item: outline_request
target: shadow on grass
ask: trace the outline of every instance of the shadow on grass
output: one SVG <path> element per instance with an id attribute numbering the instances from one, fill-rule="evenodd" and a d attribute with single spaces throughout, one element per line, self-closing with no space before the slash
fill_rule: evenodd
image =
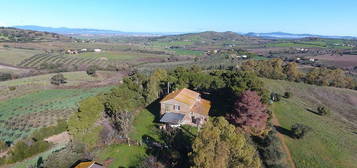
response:
<path id="1" fill-rule="evenodd" d="M 308 108 L 306 108 L 306 111 L 313 113 L 320 116 L 320 114 L 318 112 Z"/>
<path id="2" fill-rule="evenodd" d="M 274 127 L 278 132 L 282 134 L 291 137 L 289 138 L 294 138 L 294 136 L 293 132 L 287 129 L 280 126 L 278 126 L 274 125 Z"/>
<path id="3" fill-rule="evenodd" d="M 154 122 L 157 123 L 159 123 L 161 115 L 160 117 L 160 100 L 162 99 L 158 99 L 156 100 L 147 106 L 146 109 L 155 116 Z"/>

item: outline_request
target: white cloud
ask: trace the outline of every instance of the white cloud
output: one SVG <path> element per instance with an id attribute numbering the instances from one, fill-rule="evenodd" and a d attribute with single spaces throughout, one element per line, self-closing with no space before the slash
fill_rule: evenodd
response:
<path id="1" fill-rule="evenodd" d="M 5 27 L 8 26 L 8 25 L 1 21 L 0 20 L 0 25 L 1 27 Z"/>

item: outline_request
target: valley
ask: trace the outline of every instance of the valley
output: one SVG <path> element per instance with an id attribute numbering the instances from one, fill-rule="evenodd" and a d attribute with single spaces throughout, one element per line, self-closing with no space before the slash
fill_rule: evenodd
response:
<path id="1" fill-rule="evenodd" d="M 208 122 L 222 126 L 222 130 L 234 128 L 238 131 L 230 138 L 235 138 L 252 150 L 251 160 L 258 159 L 260 167 L 271 167 L 275 166 L 297 168 L 356 168 L 354 160 L 357 156 L 357 135 L 355 131 L 357 127 L 357 100 L 356 65 L 357 58 L 356 39 L 337 39 L 310 37 L 294 39 L 274 39 L 243 35 L 232 32 L 208 32 L 155 36 L 121 36 L 78 38 L 67 35 L 10 28 L 1 28 L 0 34 L 0 141 L 5 145 L 0 150 L 0 167 L 13 167 L 24 168 L 37 165 L 40 159 L 47 168 L 62 163 L 64 168 L 83 158 L 97 161 L 107 167 L 135 167 L 149 158 L 159 165 L 170 167 L 189 167 L 199 163 L 199 156 L 205 155 L 193 147 L 198 144 L 198 138 L 205 138 L 201 131 L 211 133 L 204 126 L 200 127 L 183 125 L 176 129 L 163 130 L 164 124 L 160 120 L 160 100 L 166 96 L 167 92 L 187 88 L 197 92 L 212 102 Z M 234 101 L 239 101 L 241 95 L 249 90 L 257 93 L 260 102 L 273 113 L 263 112 L 270 116 L 266 123 L 267 128 L 258 133 L 247 131 L 228 117 L 234 114 Z M 291 127 L 297 123 L 308 126 L 312 131 L 301 139 L 294 137 Z M 330 113 L 325 116 L 318 114 L 317 109 L 321 106 L 328 108 Z M 34 153 L 29 155 L 18 152 L 20 147 Z M 235 143 L 222 138 L 216 140 L 226 144 Z M 264 138 L 272 138 L 276 144 L 272 144 Z M 288 98 L 284 97 L 287 92 L 292 95 Z M 276 95 L 280 96 L 279 101 L 274 100 Z M 276 117 L 277 121 L 271 121 L 272 116 Z M 19 39 L 15 38 L 19 34 L 23 36 Z M 281 148 L 285 143 L 288 149 Z M 58 141 L 64 136 L 65 141 Z M 226 121 L 229 125 L 223 127 Z"/>

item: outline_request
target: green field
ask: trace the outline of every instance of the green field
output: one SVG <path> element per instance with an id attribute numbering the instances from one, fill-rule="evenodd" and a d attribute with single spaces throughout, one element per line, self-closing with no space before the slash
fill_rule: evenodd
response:
<path id="1" fill-rule="evenodd" d="M 145 149 L 144 147 L 136 146 L 130 146 L 123 144 L 119 144 L 121 145 L 111 145 L 106 148 L 102 151 L 98 153 L 99 158 L 98 159 L 98 160 L 103 161 L 108 160 L 112 160 L 112 161 L 108 168 L 115 168 L 122 167 L 124 168 L 135 167 L 141 158 L 145 156 Z"/>
<path id="2" fill-rule="evenodd" d="M 284 91 L 289 91 L 293 93 L 293 97 L 289 99 L 284 99 L 278 103 L 274 103 L 271 108 L 276 115 L 283 128 L 289 130 L 292 125 L 296 123 L 301 123 L 310 127 L 314 130 L 308 135 L 302 139 L 297 140 L 285 135 L 285 140 L 292 154 L 293 160 L 298 168 L 356 168 L 355 159 L 357 156 L 357 135 L 352 131 L 356 130 L 356 120 L 352 119 L 357 116 L 357 106 L 349 104 L 348 97 L 357 98 L 357 93 L 351 90 L 325 87 L 320 87 L 299 83 L 295 83 L 284 81 L 277 81 L 264 79 L 266 86 L 272 91 L 279 93 L 284 93 Z M 315 110 L 321 104 L 327 106 L 332 111 L 330 116 L 320 116 L 307 110 L 308 109 Z"/>
<path id="3" fill-rule="evenodd" d="M 106 88 L 82 89 L 68 89 L 46 90 L 40 91 L 22 96 L 6 100 L 0 102 L 0 115 L 1 125 L 0 134 L 1 140 L 8 140 L 12 141 L 29 134 L 31 132 L 36 128 L 55 124 L 58 119 L 62 119 L 68 117 L 77 107 L 77 103 L 81 100 L 87 97 L 95 95 L 101 92 L 109 90 L 112 87 L 104 87 Z"/>
<path id="4" fill-rule="evenodd" d="M 348 49 L 352 47 L 344 46 L 345 42 L 344 40 L 334 39 L 320 39 L 314 41 L 300 40 L 295 42 L 283 40 L 279 40 L 278 42 L 274 43 L 268 43 L 267 46 L 270 47 L 292 47 L 311 48 L 329 48 L 344 49 Z"/>
<path id="5" fill-rule="evenodd" d="M 177 55 L 181 55 L 192 56 L 202 56 L 205 54 L 201 51 L 192 50 L 178 49 L 172 49 Z"/>
<path id="6" fill-rule="evenodd" d="M 25 49 L 7 48 L 0 48 L 0 63 L 2 63 L 12 65 L 16 65 L 18 64 L 25 59 L 37 54 L 39 54 L 42 52 L 39 50 L 31 50 Z"/>

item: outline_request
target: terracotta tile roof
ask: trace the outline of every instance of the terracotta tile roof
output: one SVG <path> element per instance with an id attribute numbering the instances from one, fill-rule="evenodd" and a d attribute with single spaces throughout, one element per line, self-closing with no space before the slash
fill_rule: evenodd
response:
<path id="1" fill-rule="evenodd" d="M 192 111 L 194 113 L 198 113 L 204 115 L 208 115 L 209 111 L 211 107 L 211 102 L 207 100 L 203 99 L 199 100 L 201 101 L 197 101 L 195 105 L 193 106 Z"/>
<path id="2" fill-rule="evenodd" d="M 99 164 L 94 161 L 87 161 L 79 163 L 76 167 L 75 165 L 75 168 L 104 168 L 103 166 Z"/>
<path id="3" fill-rule="evenodd" d="M 190 106 L 193 106 L 196 102 L 199 97 L 200 94 L 196 92 L 189 89 L 183 88 L 185 89 L 182 89 L 172 92 L 163 98 L 160 102 L 163 102 L 169 100 L 174 99 L 178 101 L 186 104 Z"/>
<path id="4" fill-rule="evenodd" d="M 184 88 L 173 92 L 164 97 L 159 103 L 173 99 L 186 104 L 192 107 L 191 110 L 192 112 L 197 113 L 204 115 L 208 115 L 211 106 L 211 102 L 207 100 L 200 98 L 200 94 L 196 92 L 189 89 Z"/>
<path id="5" fill-rule="evenodd" d="M 96 162 L 92 161 L 88 161 L 87 162 L 83 162 L 79 163 L 76 167 L 75 165 L 75 168 L 89 168 Z"/>

